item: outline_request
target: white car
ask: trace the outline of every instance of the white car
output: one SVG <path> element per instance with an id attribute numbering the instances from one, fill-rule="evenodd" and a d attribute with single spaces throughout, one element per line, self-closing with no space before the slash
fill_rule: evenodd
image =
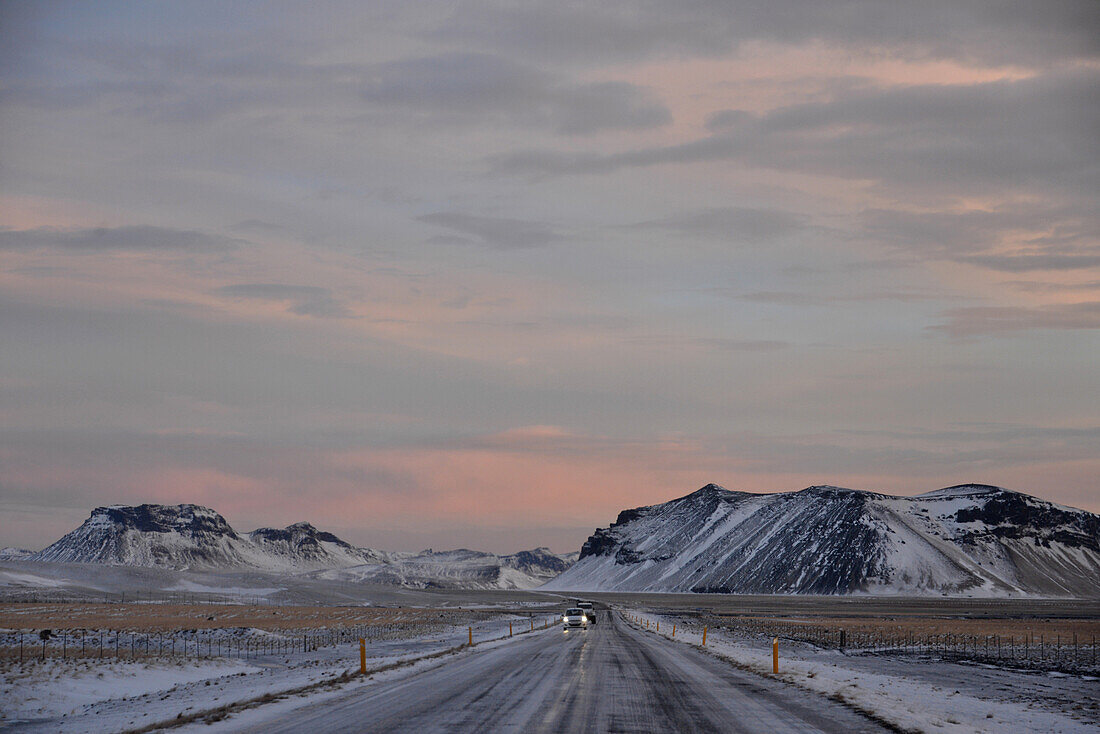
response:
<path id="1" fill-rule="evenodd" d="M 566 631 L 571 628 L 576 628 L 587 629 L 588 621 L 586 614 L 581 608 L 570 608 L 565 611 L 562 619 L 563 627 Z"/>

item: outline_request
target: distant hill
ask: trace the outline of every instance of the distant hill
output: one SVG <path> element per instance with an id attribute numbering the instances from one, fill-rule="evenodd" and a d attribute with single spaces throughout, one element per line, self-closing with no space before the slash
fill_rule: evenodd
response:
<path id="1" fill-rule="evenodd" d="M 428 550 L 417 553 L 388 552 L 385 559 L 377 563 L 323 572 L 320 576 L 329 580 L 348 580 L 375 583 L 387 583 L 418 588 L 489 588 L 518 589 L 533 588 L 550 580 L 568 568 L 572 562 L 544 548 L 539 548 L 510 555 L 500 556 L 485 552 L 463 549 L 439 552 Z"/>
<path id="2" fill-rule="evenodd" d="M 237 533 L 221 515 L 211 509 L 193 504 L 169 505 L 145 504 L 136 506 L 113 505 L 94 509 L 88 519 L 80 526 L 40 552 L 19 556 L 14 549 L 10 558 L 44 562 L 98 564 L 176 569 L 248 569 L 292 573 L 319 572 L 327 577 L 364 582 L 440 588 L 530 588 L 541 584 L 567 569 L 572 562 L 541 547 L 505 556 L 470 550 L 412 553 L 390 552 L 354 547 L 331 533 L 319 530 L 305 521 L 281 529 L 262 528 L 245 535 Z"/>
<path id="3" fill-rule="evenodd" d="M 684 497 L 661 504 L 623 511 L 609 528 L 597 529 L 583 545 L 578 562 L 543 589 L 788 594 L 932 594 L 990 596 L 1030 595 L 1091 598 L 1100 596 L 1100 516 L 989 485 L 959 485 L 908 498 L 828 486 L 815 486 L 796 492 L 772 494 L 735 493 L 712 483 Z"/>

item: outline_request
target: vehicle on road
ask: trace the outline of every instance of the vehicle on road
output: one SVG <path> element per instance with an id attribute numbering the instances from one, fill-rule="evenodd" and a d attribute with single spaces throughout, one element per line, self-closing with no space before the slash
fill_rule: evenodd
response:
<path id="1" fill-rule="evenodd" d="M 578 601 L 575 605 L 583 611 L 589 624 L 596 624 L 596 613 L 592 602 L 584 601 Z"/>
<path id="2" fill-rule="evenodd" d="M 586 614 L 581 608 L 567 608 L 562 618 L 563 624 L 563 628 L 567 631 L 571 628 L 576 628 L 587 629 L 588 621 Z"/>

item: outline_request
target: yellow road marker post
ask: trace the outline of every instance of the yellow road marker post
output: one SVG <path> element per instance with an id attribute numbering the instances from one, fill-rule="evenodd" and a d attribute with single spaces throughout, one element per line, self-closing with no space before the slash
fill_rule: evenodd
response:
<path id="1" fill-rule="evenodd" d="M 778 637 L 773 638 L 772 646 L 773 656 L 773 674 L 778 674 L 779 668 Z"/>
<path id="2" fill-rule="evenodd" d="M 702 645 L 704 646 L 706 645 L 707 631 L 707 626 L 704 626 L 704 628 L 702 638 Z"/>
<path id="3" fill-rule="evenodd" d="M 366 671 L 365 639 L 360 638 L 360 673 L 365 675 Z"/>

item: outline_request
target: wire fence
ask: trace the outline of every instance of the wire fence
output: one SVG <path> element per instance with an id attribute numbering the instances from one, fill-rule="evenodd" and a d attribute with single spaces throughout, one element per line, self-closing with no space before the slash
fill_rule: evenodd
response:
<path id="1" fill-rule="evenodd" d="M 0 657 L 21 662 L 51 659 L 93 659 L 140 660 L 182 658 L 193 659 L 230 658 L 249 659 L 267 656 L 306 653 L 364 639 L 370 642 L 407 639 L 423 635 L 442 632 L 448 625 L 437 623 L 394 623 L 375 625 L 358 625 L 340 628 L 282 633 L 261 633 L 245 629 L 186 630 L 146 633 L 111 630 L 47 630 L 36 632 L 16 631 L 0 634 Z"/>
<path id="2" fill-rule="evenodd" d="M 969 634 L 957 632 L 930 632 L 861 626 L 854 629 L 813 623 L 764 619 L 705 616 L 699 620 L 713 629 L 726 629 L 736 634 L 785 639 L 859 654 L 910 655 L 934 658 L 947 661 L 967 661 L 1017 668 L 1083 674 L 1100 674 L 1096 633 L 1071 631 L 1054 633 L 1038 632 Z M 939 626 L 949 626 L 949 620 L 941 620 Z"/>

